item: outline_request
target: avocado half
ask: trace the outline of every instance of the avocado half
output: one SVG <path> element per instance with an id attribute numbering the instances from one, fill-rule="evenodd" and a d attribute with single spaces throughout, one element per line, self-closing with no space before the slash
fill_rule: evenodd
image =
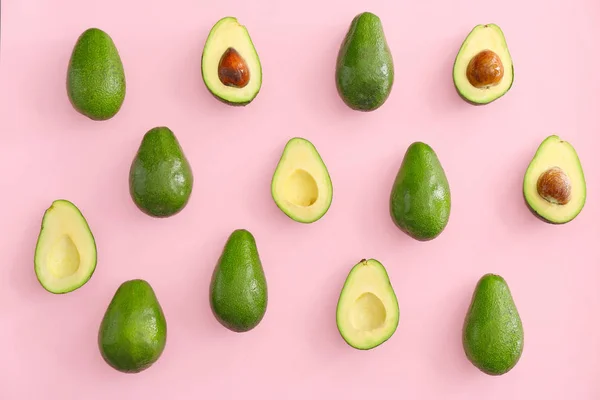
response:
<path id="1" fill-rule="evenodd" d="M 480 25 L 474 27 L 462 44 L 456 57 L 453 68 L 453 77 L 454 85 L 459 95 L 468 102 L 475 105 L 482 105 L 490 103 L 498 99 L 507 93 L 513 85 L 514 77 L 514 67 L 504 34 L 500 27 L 495 24 Z"/>
<path id="2" fill-rule="evenodd" d="M 586 182 L 582 166 L 576 151 L 571 144 L 556 135 L 550 135 L 539 146 L 525 173 L 523 184 L 523 192 L 526 203 L 531 211 L 545 222 L 556 224 L 563 224 L 571 221 L 580 213 L 586 203 Z"/>
<path id="3" fill-rule="evenodd" d="M 363 259 L 350 270 L 340 294 L 336 311 L 336 321 L 339 333 L 347 344 L 353 348 L 360 350 L 369 350 L 381 345 L 392 337 L 399 324 L 400 312 L 398 300 L 385 267 L 376 259 Z"/>
<path id="4" fill-rule="evenodd" d="M 44 213 L 40 230 L 35 248 L 34 265 L 35 274 L 39 282 L 49 293 L 62 294 L 74 291 L 86 284 L 90 279 L 95 271 L 97 262 L 97 249 L 95 240 L 89 225 L 82 213 L 71 201 L 60 199 L 52 202 L 51 206 Z"/>
<path id="5" fill-rule="evenodd" d="M 323 217 L 327 212 L 332 204 L 333 192 L 333 186 L 329 172 L 322 158 L 313 143 L 304 138 L 294 137 L 287 142 L 272 178 L 271 187 L 272 197 L 278 208 L 294 221 L 305 223 L 312 223 Z"/>
<path id="6" fill-rule="evenodd" d="M 259 57 L 252 40 L 246 27 L 240 24 L 235 17 L 224 17 L 217 22 L 210 31 L 203 50 L 202 59 L 202 74 L 204 83 L 213 96 L 227 104 L 241 106 L 249 104 L 259 93 L 262 83 L 262 68 Z"/>

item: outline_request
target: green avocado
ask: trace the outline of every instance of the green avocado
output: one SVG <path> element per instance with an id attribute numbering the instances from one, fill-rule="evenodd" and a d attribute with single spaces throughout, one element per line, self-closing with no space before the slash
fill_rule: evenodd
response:
<path id="1" fill-rule="evenodd" d="M 272 196 L 277 206 L 290 218 L 300 223 L 312 223 L 323 217 L 330 207 L 332 202 L 333 188 L 328 170 L 316 148 L 309 140 L 301 138 L 292 138 L 287 143 L 273 175 L 271 186 Z"/>
<path id="2" fill-rule="evenodd" d="M 165 316 L 154 291 L 148 282 L 140 279 L 126 281 L 121 284 L 114 295 L 104 315 L 99 329 L 98 340 L 99 349 L 104 360 L 113 368 L 123 373 L 138 373 L 152 366 L 159 358 L 165 349 L 167 336 L 167 326 Z"/>
<path id="3" fill-rule="evenodd" d="M 257 51 L 246 27 L 240 24 L 235 17 L 224 17 L 217 22 L 210 31 L 204 46 L 201 63 L 203 80 L 207 88 L 213 96 L 224 103 L 235 106 L 244 106 L 253 101 L 260 91 L 262 83 L 262 66 Z"/>
<path id="4" fill-rule="evenodd" d="M 385 268 L 380 262 L 374 259 L 363 259 L 351 269 L 344 283 L 338 302 L 336 312 L 336 321 L 338 329 L 342 337 L 349 346 L 361 350 L 367 350 L 377 347 L 390 339 L 397 329 L 400 314 L 398 301 Z"/>
<path id="5" fill-rule="evenodd" d="M 482 105 L 490 103 L 498 99 L 507 93 L 513 85 L 514 77 L 514 66 L 503 31 L 495 24 L 476 25 L 463 42 L 455 59 L 453 70 L 453 81 L 458 94 L 465 100 L 474 105 Z"/>
<path id="6" fill-rule="evenodd" d="M 244 229 L 237 229 L 230 235 L 214 270 L 210 284 L 210 306 L 215 317 L 223 326 L 232 331 L 240 333 L 252 330 L 260 323 L 266 312 L 268 300 L 268 293 L 266 279 L 262 264 L 259 255 L 255 239 L 251 233 Z"/>
<path id="7" fill-rule="evenodd" d="M 510 371 L 517 363 L 521 357 L 524 345 L 524 334 L 522 322 L 507 283 L 502 277 L 494 274 L 485 274 L 477 284 L 463 325 L 463 345 L 466 356 L 473 365 L 483 372 L 489 375 L 501 375 Z"/>
<path id="8" fill-rule="evenodd" d="M 42 286 L 48 291 L 55 294 L 61 294 L 71 292 L 79 288 L 88 282 L 95 270 L 97 262 L 97 249 L 95 239 L 85 218 L 79 209 L 70 201 L 61 199 L 53 202 L 43 215 L 41 227 L 35 249 L 34 264 L 36 277 Z"/>
<path id="9" fill-rule="evenodd" d="M 187 204 L 191 196 L 194 180 L 191 167 L 174 133 L 168 127 L 155 127 L 145 134 L 138 150 L 130 167 L 129 180 L 130 193 L 134 202 L 140 210 L 151 216 L 160 218 L 173 216 L 181 211 Z"/>
<path id="10" fill-rule="evenodd" d="M 355 110 L 362 111 L 374 111 L 383 105 L 391 93 L 394 80 L 394 67 L 393 58 L 387 42 L 380 18 L 372 13 L 364 11 L 353 19 L 339 50 L 336 65 L 336 84 L 339 95 L 346 105 Z"/>
<path id="11" fill-rule="evenodd" d="M 123 104 L 126 92 L 126 82 L 123 64 L 118 51 L 111 37 L 105 32 L 97 28 L 90 28 L 80 35 L 73 49 L 68 66 L 67 81 L 67 93 L 73 107 L 80 113 L 93 120 L 101 121 L 110 119 L 117 114 Z"/>
<path id="12" fill-rule="evenodd" d="M 390 200 L 390 211 L 392 219 L 396 226 L 413 238 L 422 241 L 432 240 L 441 234 L 448 223 L 451 209 L 451 193 L 446 175 L 437 155 L 429 145 L 421 142 L 414 142 L 408 147 L 392 188 Z"/>
<path id="13" fill-rule="evenodd" d="M 526 203 L 531 211 L 543 221 L 553 224 L 563 224 L 572 221 L 582 210 L 586 201 L 586 181 L 581 163 L 577 153 L 573 146 L 568 142 L 555 135 L 550 135 L 539 146 L 525 173 L 523 184 L 523 192 Z"/>

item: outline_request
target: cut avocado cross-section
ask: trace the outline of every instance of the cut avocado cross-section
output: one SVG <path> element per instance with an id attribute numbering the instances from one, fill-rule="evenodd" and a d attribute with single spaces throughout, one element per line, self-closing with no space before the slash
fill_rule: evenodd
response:
<path id="1" fill-rule="evenodd" d="M 34 265 L 37 278 L 41 285 L 49 292 L 59 294 L 73 291 L 84 285 L 91 277 L 96 268 L 97 258 L 97 252 L 95 240 L 87 222 L 78 208 L 72 203 L 66 200 L 56 200 L 45 212 L 42 220 L 42 224 L 35 250 Z"/>
<path id="2" fill-rule="evenodd" d="M 556 224 L 566 223 L 574 219 L 584 207 L 586 199 L 586 183 L 584 173 L 577 153 L 573 146 L 556 135 L 551 135 L 544 140 L 538 148 L 526 171 L 523 184 L 523 191 L 526 202 L 531 211 L 545 221 Z"/>
<path id="3" fill-rule="evenodd" d="M 217 98 L 225 103 L 232 105 L 245 105 L 251 102 L 259 93 L 262 83 L 262 69 L 259 57 L 246 27 L 242 25 L 233 17 L 226 17 L 221 19 L 214 25 L 209 34 L 205 44 L 202 56 L 202 73 L 204 82 L 210 92 Z"/>
<path id="4" fill-rule="evenodd" d="M 460 96 L 467 101 L 474 104 L 487 104 L 503 96 L 512 86 L 514 78 L 514 69 L 511 55 L 508 49 L 505 37 L 501 29 L 496 24 L 476 25 L 464 41 L 456 57 L 453 69 L 453 78 L 455 86 Z"/>
<path id="5" fill-rule="evenodd" d="M 397 299 L 386 270 L 380 262 L 373 259 L 362 260 L 352 268 L 346 279 L 338 301 L 336 316 L 338 330 L 345 341 L 352 347 L 362 350 L 368 350 L 378 346 L 390 339 L 396 330 L 399 322 L 399 307 Z"/>
<path id="6" fill-rule="evenodd" d="M 331 179 L 328 170 L 314 145 L 308 140 L 301 138 L 293 138 L 287 143 L 274 173 L 271 186 L 272 196 L 277 206 L 288 216 L 297 222 L 310 223 L 317 221 L 328 211 L 332 202 L 333 190 Z"/>

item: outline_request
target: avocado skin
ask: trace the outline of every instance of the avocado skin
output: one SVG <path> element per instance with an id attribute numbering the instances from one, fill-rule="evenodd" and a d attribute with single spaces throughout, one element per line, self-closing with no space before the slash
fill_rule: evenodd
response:
<path id="1" fill-rule="evenodd" d="M 449 220 L 451 208 L 451 194 L 448 181 L 443 168 L 434 150 L 428 145 L 422 142 L 414 142 L 408 148 L 393 184 L 390 200 L 390 212 L 392 219 L 398 228 L 413 238 L 420 241 L 429 241 L 439 236 L 446 226 Z"/>
<path id="2" fill-rule="evenodd" d="M 250 232 L 244 229 L 237 229 L 229 236 L 212 276 L 210 286 L 210 301 L 211 309 L 215 317 L 223 326 L 232 331 L 239 333 L 246 332 L 256 327 L 261 321 L 265 315 L 268 302 L 268 293 L 266 280 L 254 237 Z"/>
<path id="3" fill-rule="evenodd" d="M 93 120 L 99 121 L 108 120 L 117 114 L 123 104 L 126 93 L 126 82 L 123 64 L 117 49 L 111 37 L 105 32 L 97 28 L 90 28 L 81 34 L 74 47 L 69 61 L 67 77 L 67 93 L 72 106 L 80 113 Z"/>
<path id="4" fill-rule="evenodd" d="M 390 95 L 394 80 L 394 65 L 392 55 L 387 43 L 380 18 L 372 13 L 364 12 L 354 18 L 339 50 L 336 66 L 336 84 L 338 92 L 344 103 L 352 109 L 360 111 L 372 111 L 382 106 Z"/>
<path id="5" fill-rule="evenodd" d="M 493 274 L 485 274 L 477 284 L 463 325 L 463 346 L 466 355 L 473 365 L 488 375 L 501 375 L 510 371 L 517 363 L 521 357 L 524 345 L 524 334 L 522 322 L 508 286 L 506 282 L 501 276 Z"/>
<path id="6" fill-rule="evenodd" d="M 98 342 L 101 354 L 104 360 L 116 370 L 126 373 L 138 373 L 148 368 L 156 362 L 163 352 L 166 345 L 167 333 L 166 320 L 163 311 L 151 286 L 146 281 L 139 279 L 125 281 L 118 288 L 105 313 L 99 329 Z"/>
<path id="7" fill-rule="evenodd" d="M 187 204 L 192 193 L 194 179 L 191 167 L 174 133 L 168 127 L 156 127 L 146 132 L 130 168 L 129 181 L 130 193 L 134 202 L 140 210 L 151 216 L 161 218 L 173 216 L 181 211 Z"/>

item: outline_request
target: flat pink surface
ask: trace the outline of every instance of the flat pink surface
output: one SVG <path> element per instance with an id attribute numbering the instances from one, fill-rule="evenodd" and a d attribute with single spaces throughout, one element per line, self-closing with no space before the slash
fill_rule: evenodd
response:
<path id="1" fill-rule="evenodd" d="M 157 1 L 3 0 L 0 96 L 1 145 L 0 338 L 0 398 L 5 399 L 345 399 L 591 399 L 600 397 L 600 275 L 598 241 L 600 230 L 600 85 L 598 49 L 600 5 L 596 0 L 507 0 L 487 3 L 474 0 L 405 2 L 375 1 Z M 119 283 L 132 278 L 147 279 L 157 292 L 168 321 L 168 342 L 163 356 L 152 368 L 138 375 L 120 374 L 103 363 L 96 344 L 99 322 Z M 520 363 L 507 375 L 489 378 L 466 361 L 461 344 L 461 327 L 475 283 L 486 272 L 503 274 L 511 288 L 525 327 L 525 349 Z M 390 188 L 407 146 L 416 140 L 428 142 L 439 155 L 452 186 L 452 214 L 446 231 L 433 242 L 418 243 L 396 229 L 387 213 Z M 82 289 L 64 296 L 49 295 L 37 282 L 33 270 L 33 254 L 43 211 L 57 198 L 68 198 L 80 207 L 95 234 L 100 258 L 95 275 Z M 248 228 L 256 237 L 269 284 L 269 305 L 264 321 L 246 335 L 229 332 L 213 319 L 207 299 L 210 275 L 227 237 L 236 228 Z M 366 9 L 380 15 L 396 63 L 396 80 L 392 94 L 383 108 L 368 114 L 350 111 L 335 93 L 334 68 L 338 48 L 353 16 Z M 128 168 L 145 131 L 157 125 L 168 125 L 178 137 L 192 165 L 196 181 L 189 206 L 171 219 L 155 220 L 139 212 L 128 195 Z M 354 351 L 343 342 L 335 327 L 335 305 L 346 274 L 358 260 L 373 257 L 386 265 L 401 306 L 400 326 L 390 341 L 369 352 Z M 71 109 L 64 86 L 68 60 L 77 35 L 92 25 L 110 32 L 120 51 L 127 74 L 127 96 L 121 112 L 109 122 L 92 122 Z M 532 216 L 522 200 L 521 185 L 525 169 L 541 140 L 555 132 L 577 147 L 588 182 L 588 202 L 579 217 L 565 226 L 546 225 Z M 210 27 L 221 17 L 232 14 L 248 27 L 264 66 L 264 82 L 260 95 L 246 108 L 231 108 L 214 100 L 203 85 L 200 70 L 201 52 Z M 311 226 L 295 223 L 278 210 L 270 196 L 270 179 L 284 145 L 291 136 L 304 136 L 316 145 L 331 172 L 334 188 L 333 206 L 323 219 Z M 452 62 L 462 41 L 475 24 L 495 22 L 504 29 L 517 73 L 513 88 L 503 99 L 484 107 L 471 107 L 456 96 L 451 79 Z"/>

